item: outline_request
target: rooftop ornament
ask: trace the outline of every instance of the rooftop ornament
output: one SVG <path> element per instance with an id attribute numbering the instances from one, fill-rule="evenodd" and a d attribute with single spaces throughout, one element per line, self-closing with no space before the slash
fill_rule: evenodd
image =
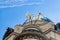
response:
<path id="1" fill-rule="evenodd" d="M 26 16 L 27 20 L 31 21 L 34 20 L 33 15 L 31 14 L 26 14 Z M 37 13 L 39 14 L 35 17 L 35 20 L 40 20 L 42 18 L 41 13 Z"/>
<path id="2" fill-rule="evenodd" d="M 32 19 L 32 14 L 26 14 L 26 16 L 27 20 L 32 21 L 33 17 Z"/>
<path id="3" fill-rule="evenodd" d="M 41 20 L 42 16 L 41 13 L 37 13 L 39 14 L 34 18 L 37 20 Z"/>
<path id="4" fill-rule="evenodd" d="M 46 17 L 42 16 L 43 15 L 39 12 L 37 16 L 34 17 L 32 14 L 26 14 L 26 17 L 27 19 L 24 23 L 34 20 L 40 20 L 48 22 L 53 22 L 51 20 Z"/>

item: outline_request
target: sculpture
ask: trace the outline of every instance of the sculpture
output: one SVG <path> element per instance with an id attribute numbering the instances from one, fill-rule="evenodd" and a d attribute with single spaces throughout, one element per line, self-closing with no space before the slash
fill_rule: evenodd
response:
<path id="1" fill-rule="evenodd" d="M 30 21 L 32 21 L 32 14 L 26 14 L 26 18 Z"/>
<path id="2" fill-rule="evenodd" d="M 34 17 L 33 19 L 32 14 L 26 14 L 26 18 L 30 21 L 34 20 Z M 40 20 L 42 18 L 41 13 L 37 13 L 39 14 L 35 17 L 35 20 Z"/>

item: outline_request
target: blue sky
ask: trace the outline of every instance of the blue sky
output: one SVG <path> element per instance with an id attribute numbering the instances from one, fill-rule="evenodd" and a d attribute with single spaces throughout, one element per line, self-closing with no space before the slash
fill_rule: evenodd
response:
<path id="1" fill-rule="evenodd" d="M 13 27 L 17 24 L 23 24 L 23 23 L 26 19 L 25 15 L 26 13 L 30 13 L 34 15 L 35 17 L 39 11 L 40 12 L 41 12 L 43 16 L 47 17 L 51 20 L 56 24 L 56 23 L 60 22 L 60 0 L 0 0 L 0 40 L 2 40 L 2 38 L 7 28 L 8 27 L 15 28 Z"/>

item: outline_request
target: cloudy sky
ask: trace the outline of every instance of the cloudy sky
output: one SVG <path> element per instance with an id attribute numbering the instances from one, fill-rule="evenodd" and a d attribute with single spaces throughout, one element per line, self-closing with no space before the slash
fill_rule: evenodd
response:
<path id="1" fill-rule="evenodd" d="M 2 38 L 7 28 L 8 27 L 15 28 L 13 27 L 17 24 L 23 24 L 23 21 L 24 23 L 26 19 L 25 14 L 27 13 L 34 14 L 32 15 L 36 16 L 38 12 L 41 12 L 43 16 L 47 17 L 48 18 L 54 22 L 55 24 L 59 22 L 60 22 L 60 0 L 0 0 L 0 40 L 2 40 Z"/>
<path id="2" fill-rule="evenodd" d="M 41 4 L 42 0 L 0 0 L 0 8 L 14 7 L 27 5 L 32 5 L 37 4 L 35 5 Z"/>

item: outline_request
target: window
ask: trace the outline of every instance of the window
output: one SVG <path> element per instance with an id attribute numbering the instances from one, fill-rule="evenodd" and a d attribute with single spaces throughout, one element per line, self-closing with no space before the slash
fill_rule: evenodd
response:
<path id="1" fill-rule="evenodd" d="M 26 29 L 24 30 L 33 30 L 40 31 L 36 28 L 28 28 Z"/>

